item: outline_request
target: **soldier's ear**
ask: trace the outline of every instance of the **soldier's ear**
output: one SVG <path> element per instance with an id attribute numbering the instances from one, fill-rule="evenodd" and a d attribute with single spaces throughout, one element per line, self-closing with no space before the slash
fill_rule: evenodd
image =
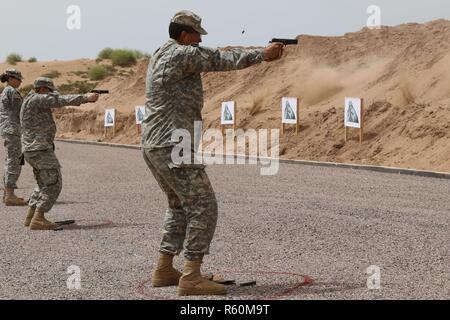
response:
<path id="1" fill-rule="evenodd" d="M 178 42 L 181 44 L 185 45 L 188 44 L 188 40 L 187 42 L 186 40 L 189 35 L 189 33 L 185 31 L 182 31 L 179 38 Z"/>
<path id="2" fill-rule="evenodd" d="M 186 34 L 185 31 L 182 31 L 179 36 L 177 40 L 180 44 L 182 44 Z"/>

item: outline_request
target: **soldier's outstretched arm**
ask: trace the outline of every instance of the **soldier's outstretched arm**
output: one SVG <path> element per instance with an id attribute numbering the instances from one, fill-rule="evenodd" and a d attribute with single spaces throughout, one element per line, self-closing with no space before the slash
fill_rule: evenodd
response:
<path id="1" fill-rule="evenodd" d="M 264 61 L 264 49 L 253 49 L 247 50 L 238 48 L 228 49 L 221 49 L 193 46 L 186 46 L 184 52 L 179 57 L 183 59 L 182 64 L 186 68 L 185 73 L 195 73 L 215 71 L 227 71 L 243 69 L 258 63 Z"/>
<path id="2" fill-rule="evenodd" d="M 179 57 L 186 60 L 184 64 L 188 73 L 191 72 L 227 71 L 243 69 L 263 61 L 273 61 L 281 58 L 283 51 L 284 45 L 279 43 L 274 43 L 265 48 L 257 49 L 244 49 L 240 48 L 222 49 L 193 46 L 186 46 L 184 57 Z"/>
<path id="3" fill-rule="evenodd" d="M 39 102 L 38 100 L 38 105 L 43 108 L 60 108 L 68 106 L 79 106 L 86 103 L 93 102 L 98 100 L 99 95 L 94 93 L 91 93 L 83 95 L 69 95 L 47 94 L 38 96 Z"/>

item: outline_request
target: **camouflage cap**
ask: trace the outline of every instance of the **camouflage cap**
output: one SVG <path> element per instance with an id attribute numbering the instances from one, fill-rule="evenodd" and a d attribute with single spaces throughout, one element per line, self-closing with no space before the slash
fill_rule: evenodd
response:
<path id="1" fill-rule="evenodd" d="M 51 90 L 55 90 L 55 87 L 53 82 L 50 78 L 44 77 L 40 77 L 35 80 L 34 85 L 35 88 L 43 87 L 47 88 Z"/>
<path id="2" fill-rule="evenodd" d="M 201 24 L 202 20 L 199 16 L 192 12 L 190 11 L 184 10 L 175 14 L 175 15 L 170 22 L 185 25 L 191 27 L 196 31 L 202 35 L 207 35 L 208 33 L 202 28 Z"/>
<path id="3" fill-rule="evenodd" d="M 21 72 L 15 69 L 8 69 L 3 73 L 6 74 L 8 76 L 15 78 L 19 80 L 23 80 L 23 76 L 22 76 Z"/>

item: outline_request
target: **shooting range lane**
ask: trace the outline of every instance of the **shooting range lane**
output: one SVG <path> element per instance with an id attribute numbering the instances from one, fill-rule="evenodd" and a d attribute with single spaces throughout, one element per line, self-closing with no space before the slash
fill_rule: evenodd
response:
<path id="1" fill-rule="evenodd" d="M 277 176 L 262 177 L 258 166 L 212 166 L 207 169 L 219 200 L 219 221 L 210 256 L 205 259 L 204 270 L 241 282 L 254 280 L 258 285 L 249 287 L 230 287 L 230 299 L 247 299 L 251 296 L 280 296 L 284 299 L 300 299 L 445 298 L 449 297 L 449 243 L 450 181 L 446 180 L 345 169 L 282 164 Z M 150 277 L 160 241 L 163 218 L 167 201 L 145 165 L 139 150 L 73 144 L 57 142 L 57 153 L 63 167 L 63 190 L 58 203 L 48 216 L 50 220 L 112 221 L 112 224 L 54 232 L 32 232 L 22 226 L 26 209 L 1 207 L 0 229 L 3 244 L 0 249 L 0 298 L 46 299 L 59 298 L 111 299 L 146 298 L 150 295 L 177 299 L 175 287 L 156 289 L 146 285 L 143 289 L 146 295 L 139 294 L 136 288 Z M 67 268 L 73 264 L 81 268 L 81 290 L 67 290 Z M 366 269 L 374 264 L 381 268 L 381 290 L 368 290 Z M 27 164 L 21 177 L 19 195 L 28 195 L 35 186 L 31 170 Z M 316 280 L 312 286 L 298 286 L 299 278 L 288 274 L 308 275 Z M 182 259 L 177 258 L 175 263 L 181 268 Z M 1 147 L 0 158 L 5 155 Z M 236 271 L 228 275 L 227 270 Z"/>

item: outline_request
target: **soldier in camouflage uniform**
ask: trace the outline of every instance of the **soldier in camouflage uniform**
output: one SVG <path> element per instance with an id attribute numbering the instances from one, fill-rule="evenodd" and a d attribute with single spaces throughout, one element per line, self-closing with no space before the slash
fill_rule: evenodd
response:
<path id="1" fill-rule="evenodd" d="M 152 276 L 152 284 L 156 287 L 178 285 L 178 295 L 222 295 L 227 293 L 225 287 L 201 276 L 200 269 L 204 255 L 209 253 L 209 247 L 215 231 L 218 213 L 216 197 L 203 165 L 187 164 L 175 165 L 171 158 L 172 149 L 178 142 L 172 140 L 172 133 L 178 129 L 187 130 L 194 138 L 194 121 L 202 121 L 203 95 L 201 72 L 224 71 L 242 69 L 266 61 L 272 61 L 281 58 L 284 45 L 275 43 L 264 49 L 249 50 L 237 49 L 222 50 L 198 46 L 202 35 L 208 34 L 201 26 L 201 18 L 190 11 L 181 11 L 173 17 L 169 29 L 171 39 L 154 53 L 148 68 L 146 91 L 146 116 L 143 122 L 142 145 L 144 159 L 168 199 L 168 209 L 166 213 L 163 238 L 160 247 L 160 256 L 155 270 Z M 181 252 L 185 243 L 185 266 L 182 274 L 173 268 L 173 257 Z M 191 149 L 195 151 L 194 144 Z"/>
<path id="2" fill-rule="evenodd" d="M 56 132 L 56 125 L 54 121 L 51 109 L 56 108 L 61 108 L 67 106 L 79 106 L 86 103 L 97 101 L 99 94 L 75 95 L 59 95 L 55 90 L 52 80 L 48 78 L 40 77 L 34 83 L 35 90 L 30 92 L 26 97 L 23 103 L 20 117 L 22 132 L 22 145 L 25 159 L 33 169 L 33 172 L 38 185 L 30 197 L 28 214 L 25 222 L 25 226 L 29 226 L 31 230 L 52 230 L 58 227 L 56 224 L 46 220 L 44 214 L 50 211 L 55 203 L 62 189 L 62 185 L 61 166 L 54 152 L 54 140 Z"/>
<path id="3" fill-rule="evenodd" d="M 8 69 L 0 77 L 2 83 L 7 83 L 6 87 L 1 94 L 0 99 L 0 134 L 3 139 L 6 153 L 5 160 L 4 183 L 4 192 L 3 201 L 6 206 L 26 206 L 24 199 L 18 197 L 14 194 L 14 190 L 17 189 L 17 182 L 21 173 L 21 160 L 22 154 L 21 143 L 20 120 L 20 111 L 23 99 L 18 89 L 23 79 L 22 74 L 18 71 L 14 69 Z"/>

